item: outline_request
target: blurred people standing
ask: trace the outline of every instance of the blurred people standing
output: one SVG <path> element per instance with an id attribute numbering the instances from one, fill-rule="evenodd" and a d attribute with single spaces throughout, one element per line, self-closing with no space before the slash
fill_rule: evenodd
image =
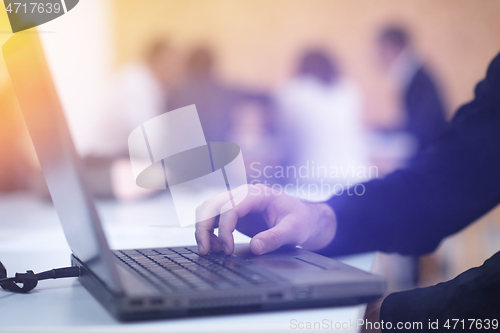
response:
<path id="1" fill-rule="evenodd" d="M 231 87 L 220 82 L 215 73 L 215 61 L 213 53 L 208 47 L 203 46 L 193 49 L 187 58 L 185 76 L 183 82 L 172 93 L 168 103 L 168 110 L 172 110 L 189 105 L 195 104 L 204 130 L 205 137 L 208 142 L 227 141 L 231 130 L 231 113 L 235 111 L 238 104 L 244 102 L 253 100 L 263 102 L 268 99 L 265 95 L 251 92 Z"/>
<path id="2" fill-rule="evenodd" d="M 294 77 L 277 93 L 277 102 L 286 130 L 284 146 L 288 147 L 289 163 L 297 168 L 304 167 L 328 170 L 320 174 L 312 175 L 310 181 L 315 182 L 321 180 L 332 183 L 363 179 L 354 179 L 352 172 L 357 167 L 367 167 L 369 162 L 368 152 L 364 138 L 362 114 L 363 109 L 362 96 L 356 85 L 346 77 L 342 76 L 338 66 L 324 50 L 311 50 L 304 53 L 300 60 Z M 331 170 L 338 170 L 333 174 Z"/>
<path id="3" fill-rule="evenodd" d="M 432 76 L 417 55 L 410 42 L 409 36 L 405 29 L 397 26 L 389 26 L 380 32 L 377 42 L 378 54 L 381 65 L 393 78 L 401 91 L 403 106 L 405 110 L 406 124 L 403 129 L 415 139 L 417 152 L 423 150 L 443 133 L 446 125 L 446 118 L 442 98 Z"/>

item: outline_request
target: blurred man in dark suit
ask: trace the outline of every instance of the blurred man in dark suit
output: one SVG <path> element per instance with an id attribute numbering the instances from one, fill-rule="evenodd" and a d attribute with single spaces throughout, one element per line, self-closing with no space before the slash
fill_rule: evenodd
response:
<path id="1" fill-rule="evenodd" d="M 393 26 L 383 29 L 377 40 L 379 59 L 382 65 L 396 81 L 401 90 L 406 118 L 406 123 L 404 130 L 414 137 L 417 144 L 417 152 L 425 149 L 429 144 L 437 139 L 443 132 L 446 125 L 446 118 L 441 96 L 432 77 L 421 61 L 417 56 L 410 44 L 409 36 L 404 29 L 396 26 Z"/>

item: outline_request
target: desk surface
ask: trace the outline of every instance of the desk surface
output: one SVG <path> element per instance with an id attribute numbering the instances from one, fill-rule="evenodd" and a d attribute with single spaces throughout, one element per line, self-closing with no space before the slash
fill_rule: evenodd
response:
<path id="1" fill-rule="evenodd" d="M 42 281 L 31 294 L 16 294 L 0 291 L 0 332 L 65 332 L 69 330 L 73 332 L 149 332 L 198 332 L 203 331 L 228 332 L 278 331 L 291 329 L 290 321 L 294 319 L 298 322 L 320 322 L 325 319 L 337 322 L 347 322 L 362 318 L 365 306 L 282 311 L 163 320 L 124 324 L 117 321 L 89 294 L 76 278 Z M 55 211 L 52 205 L 24 195 L 16 195 L 7 197 L 0 197 L 0 211 L 2 215 L 0 222 L 0 259 L 6 267 L 10 275 L 31 269 L 37 272 L 57 267 L 63 267 L 69 264 L 70 250 L 67 245 Z M 159 196 L 146 201 L 124 204 L 109 202 L 99 202 L 98 207 L 111 248 L 133 248 L 190 245 L 195 245 L 193 228 L 178 228 L 165 225 L 168 218 L 163 207 L 164 197 Z M 371 269 L 374 255 L 364 255 L 341 258 L 343 262 L 367 271 Z M 241 234 L 235 234 L 235 242 L 248 242 L 248 238 Z"/>

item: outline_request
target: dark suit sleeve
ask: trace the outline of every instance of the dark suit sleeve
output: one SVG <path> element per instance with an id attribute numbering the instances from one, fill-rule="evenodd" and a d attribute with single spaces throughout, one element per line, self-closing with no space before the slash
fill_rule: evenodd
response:
<path id="1" fill-rule="evenodd" d="M 405 102 L 408 120 L 407 128 L 408 132 L 412 134 L 417 138 L 419 145 L 419 150 L 424 149 L 439 138 L 443 133 L 446 127 L 445 112 L 441 98 L 437 88 L 433 80 L 424 68 L 421 68 L 416 74 L 405 95 Z"/>
<path id="2" fill-rule="evenodd" d="M 433 251 L 443 238 L 460 230 L 487 212 L 500 202 L 500 54 L 490 64 L 486 78 L 476 86 L 474 100 L 460 108 L 443 137 L 419 154 L 407 168 L 395 172 L 382 179 L 375 179 L 364 184 L 365 190 L 361 196 L 346 192 L 330 199 L 328 203 L 335 211 L 337 218 L 337 233 L 332 243 L 321 252 L 331 255 L 349 254 L 370 251 L 396 252 L 417 255 Z"/>
<path id="3" fill-rule="evenodd" d="M 380 319 L 384 321 L 387 329 L 387 321 L 391 323 L 392 329 L 396 330 L 398 322 L 409 323 L 422 322 L 422 329 L 418 331 L 440 332 L 445 331 L 481 331 L 489 325 L 489 330 L 493 330 L 496 321 L 497 330 L 500 326 L 500 251 L 480 266 L 462 273 L 453 280 L 425 288 L 419 288 L 408 291 L 390 294 L 384 301 L 381 308 Z M 429 322 L 436 323 L 438 329 L 429 329 Z M 446 329 L 445 324 L 449 324 L 452 328 L 456 325 L 455 329 Z M 384 329 L 384 333 L 392 330 Z"/>

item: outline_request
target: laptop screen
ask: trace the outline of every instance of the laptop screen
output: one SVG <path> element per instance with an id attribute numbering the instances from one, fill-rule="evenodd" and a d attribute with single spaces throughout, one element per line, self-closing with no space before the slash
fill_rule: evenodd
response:
<path id="1" fill-rule="evenodd" d="M 64 231 L 68 243 L 74 254 L 82 261 L 104 282 L 113 290 L 120 291 L 120 285 L 112 257 L 95 206 L 87 188 L 81 168 L 79 158 L 75 149 L 53 81 L 46 61 L 41 43 L 35 28 L 23 33 L 14 34 L 2 47 L 5 61 L 16 95 L 32 140 L 54 204 Z"/>

